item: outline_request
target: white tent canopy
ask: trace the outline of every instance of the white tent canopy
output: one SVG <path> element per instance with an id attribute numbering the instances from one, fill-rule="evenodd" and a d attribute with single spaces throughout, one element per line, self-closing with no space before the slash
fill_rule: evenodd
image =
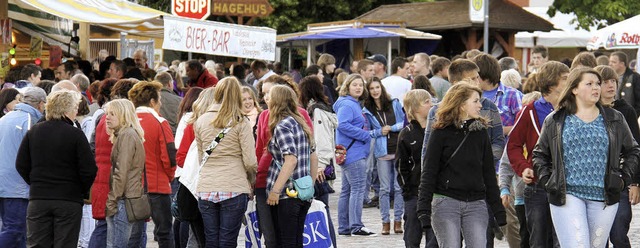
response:
<path id="1" fill-rule="evenodd" d="M 593 50 L 603 47 L 606 49 L 637 49 L 640 45 L 640 15 L 628 19 L 611 25 L 596 31 L 587 46 L 588 49 Z"/>
<path id="2" fill-rule="evenodd" d="M 571 23 L 577 17 L 573 14 L 566 14 L 558 12 L 554 17 L 550 17 L 547 13 L 548 7 L 525 7 L 524 9 L 543 18 L 552 23 L 557 30 L 553 30 L 549 32 L 543 32 L 539 31 L 531 32 L 519 32 L 515 35 L 516 41 L 515 47 L 527 48 L 531 48 L 537 45 L 543 45 L 547 47 L 557 48 L 562 47 L 586 47 L 588 42 L 592 38 L 592 34 L 589 30 L 579 29 L 577 23 Z M 596 27 L 591 27 L 591 30 L 596 30 Z"/>

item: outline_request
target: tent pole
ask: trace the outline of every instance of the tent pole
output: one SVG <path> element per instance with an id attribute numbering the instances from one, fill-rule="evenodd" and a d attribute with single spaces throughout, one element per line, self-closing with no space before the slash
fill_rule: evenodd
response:
<path id="1" fill-rule="evenodd" d="M 489 0 L 485 0 L 484 3 L 484 26 L 483 49 L 484 53 L 490 54 L 489 47 Z"/>
<path id="2" fill-rule="evenodd" d="M 312 57 L 311 50 L 312 52 L 311 45 L 311 40 L 307 40 L 307 67 L 311 65 L 311 55 Z"/>
<path id="3" fill-rule="evenodd" d="M 292 42 L 289 42 L 289 46 L 288 63 L 288 70 L 291 71 L 292 69 L 292 51 L 293 49 Z"/>
<path id="4" fill-rule="evenodd" d="M 388 46 L 387 64 L 387 75 L 391 75 L 391 68 L 392 52 L 392 42 L 391 38 L 388 38 Z"/>
<path id="5" fill-rule="evenodd" d="M 126 54 L 126 39 L 127 33 L 123 32 L 121 32 L 120 35 L 120 58 L 121 60 L 125 58 Z"/>

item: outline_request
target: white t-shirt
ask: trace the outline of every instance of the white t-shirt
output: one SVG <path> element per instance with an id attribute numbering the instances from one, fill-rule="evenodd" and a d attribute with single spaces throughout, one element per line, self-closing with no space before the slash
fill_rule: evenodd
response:
<path id="1" fill-rule="evenodd" d="M 382 84 L 385 88 L 388 94 L 390 94 L 391 98 L 395 98 L 399 99 L 401 104 L 403 104 L 403 100 L 405 95 L 411 88 L 411 82 L 406 79 L 396 75 L 392 75 L 381 80 Z"/>
<path id="2" fill-rule="evenodd" d="M 276 75 L 276 73 L 271 70 L 268 71 L 268 72 L 259 79 L 255 79 L 253 83 L 253 85 L 256 89 L 257 87 L 257 85 L 260 80 L 262 80 L 266 79 L 271 76 L 274 75 Z"/>

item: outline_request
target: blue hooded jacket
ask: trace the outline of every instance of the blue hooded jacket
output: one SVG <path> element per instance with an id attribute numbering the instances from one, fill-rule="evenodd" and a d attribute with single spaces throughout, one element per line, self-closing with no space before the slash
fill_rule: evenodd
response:
<path id="1" fill-rule="evenodd" d="M 14 110 L 8 113 L 0 119 L 0 147 L 2 147 L 2 155 L 0 155 L 0 183 L 0 198 L 14 198 L 29 199 L 29 186 L 18 173 L 16 169 L 16 159 L 19 147 L 28 130 L 42 117 L 42 113 L 34 107 L 24 103 L 20 103 L 15 106 Z"/>
<path id="2" fill-rule="evenodd" d="M 336 132 L 336 144 L 343 145 L 346 149 L 353 140 L 355 140 L 352 146 L 348 149 L 344 164 L 346 165 L 367 157 L 369 153 L 371 137 L 370 137 L 369 132 L 364 129 L 366 125 L 366 120 L 362 113 L 362 108 L 357 100 L 350 96 L 340 96 L 333 106 L 333 110 L 337 113 L 338 124 Z"/>
<path id="3" fill-rule="evenodd" d="M 371 111 L 363 107 L 363 111 L 369 123 L 369 133 L 371 138 L 375 139 L 374 150 L 374 156 L 378 158 L 382 157 L 388 154 L 387 147 L 387 135 L 382 135 L 381 131 L 382 127 Z M 391 126 L 391 132 L 400 132 L 405 125 L 405 114 L 401 105 L 398 99 L 392 99 L 392 105 L 395 117 L 396 123 Z"/>

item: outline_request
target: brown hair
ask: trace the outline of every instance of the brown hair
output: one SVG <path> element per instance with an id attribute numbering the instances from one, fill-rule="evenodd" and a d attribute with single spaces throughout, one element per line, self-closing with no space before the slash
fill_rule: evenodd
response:
<path id="1" fill-rule="evenodd" d="M 367 66 L 372 65 L 375 63 L 371 60 L 367 59 L 363 59 L 359 61 L 358 62 L 357 72 L 354 73 L 359 73 L 362 71 L 366 71 Z M 355 72 L 351 72 L 353 73 Z"/>
<path id="2" fill-rule="evenodd" d="M 538 45 L 533 48 L 532 54 L 535 53 L 540 53 L 543 58 L 547 58 L 548 56 L 548 50 L 545 46 L 539 45 Z"/>
<path id="3" fill-rule="evenodd" d="M 164 87 L 159 82 L 151 81 L 153 82 L 145 81 L 141 81 L 137 83 L 129 90 L 128 95 L 129 99 L 133 102 L 136 107 L 145 106 L 149 106 L 152 99 L 158 102 L 160 95 L 160 90 Z"/>
<path id="4" fill-rule="evenodd" d="M 454 125 L 458 127 L 462 125 L 463 121 L 460 116 L 462 112 L 461 108 L 468 99 L 471 98 L 473 93 L 477 92 L 481 98 L 482 94 L 482 90 L 478 87 L 473 85 L 466 80 L 462 80 L 461 83 L 457 83 L 452 86 L 445 95 L 436 112 L 436 122 L 432 127 L 436 129 L 442 129 L 450 125 Z M 480 121 L 486 122 L 487 121 L 480 117 Z"/>
<path id="5" fill-rule="evenodd" d="M 443 57 L 439 57 L 435 59 L 432 64 L 432 71 L 434 75 L 437 74 L 451 64 L 451 61 L 448 59 Z"/>
<path id="6" fill-rule="evenodd" d="M 449 68 L 449 82 L 453 83 L 457 83 L 459 81 L 463 80 L 463 75 L 465 72 L 472 71 L 474 70 L 479 71 L 478 67 L 475 63 L 470 60 L 466 59 L 459 59 L 452 62 Z"/>
<path id="7" fill-rule="evenodd" d="M 345 96 L 349 95 L 349 88 L 352 82 L 358 79 L 362 80 L 363 84 L 363 93 L 358 100 L 362 100 L 366 98 L 367 98 L 368 92 L 366 80 L 359 74 L 351 74 L 346 78 L 339 91 L 339 96 Z"/>
<path id="8" fill-rule="evenodd" d="M 560 62 L 554 61 L 548 61 L 543 64 L 538 71 L 538 72 L 532 75 L 536 87 L 538 91 L 540 91 L 543 96 L 547 95 L 551 93 L 551 88 L 558 85 L 561 78 L 562 74 L 571 72 L 570 71 L 569 67 L 564 64 Z"/>
<path id="9" fill-rule="evenodd" d="M 576 101 L 576 97 L 573 93 L 573 89 L 577 88 L 582 80 L 584 74 L 591 74 L 596 75 L 599 81 L 603 81 L 601 75 L 595 70 L 591 68 L 586 68 L 582 67 L 571 71 L 568 77 L 568 86 L 565 88 L 560 96 L 558 104 L 559 108 L 564 108 L 568 113 L 573 114 L 577 113 L 578 107 Z M 600 100 L 595 104 L 599 107 L 603 105 Z"/>
<path id="10" fill-rule="evenodd" d="M 593 68 L 597 66 L 597 62 L 595 57 L 592 53 L 588 52 L 582 52 L 577 55 L 574 58 L 572 62 L 571 67 L 572 70 L 578 67 L 579 66 L 583 66 L 591 68 Z"/>
<path id="11" fill-rule="evenodd" d="M 479 70 L 479 74 L 480 78 L 484 80 L 488 80 L 492 85 L 497 85 L 500 81 L 500 74 L 501 70 L 497 59 L 492 56 L 488 54 L 483 53 L 476 56 L 471 60 L 478 66 Z"/>
<path id="12" fill-rule="evenodd" d="M 601 76 L 603 81 L 612 79 L 616 81 L 616 84 L 618 80 L 618 76 L 617 74 L 613 68 L 607 65 L 599 65 L 594 68 Z"/>
<path id="13" fill-rule="evenodd" d="M 337 63 L 336 62 L 336 60 L 334 56 L 330 54 L 326 53 L 324 53 L 318 58 L 317 63 L 317 64 L 322 70 L 325 74 L 329 74 L 326 69 L 326 66 Z"/>
<path id="14" fill-rule="evenodd" d="M 406 112 L 407 118 L 409 120 L 416 120 L 414 113 L 417 109 L 419 109 L 421 104 L 427 101 L 431 101 L 432 95 L 424 89 L 412 89 L 406 93 L 405 97 L 403 100 L 403 105 Z"/>
<path id="15" fill-rule="evenodd" d="M 289 87 L 282 85 L 275 85 L 270 89 L 270 94 L 272 94 L 272 98 L 269 103 L 269 117 L 268 121 L 270 134 L 273 134 L 275 129 L 279 122 L 289 116 L 293 117 L 303 129 L 307 137 L 310 146 L 314 147 L 313 136 L 310 128 L 298 110 L 297 97 L 296 93 Z"/>
<path id="16" fill-rule="evenodd" d="M 619 51 L 615 51 L 617 52 L 613 52 L 610 56 L 616 56 L 620 62 L 624 62 L 626 67 L 628 67 L 628 58 L 626 53 Z"/>
<path id="17" fill-rule="evenodd" d="M 184 97 L 181 101 L 179 105 L 179 108 L 178 119 L 182 118 L 182 117 L 185 113 L 192 112 L 193 110 L 193 103 L 196 101 L 200 94 L 204 89 L 200 87 L 191 87 L 187 92 Z"/>
<path id="18" fill-rule="evenodd" d="M 418 75 L 416 78 L 415 76 L 411 89 L 423 89 L 425 90 L 433 96 L 436 96 L 435 91 L 430 81 L 426 76 L 422 75 Z"/>
<path id="19" fill-rule="evenodd" d="M 110 96 L 112 100 L 115 99 L 121 98 L 122 99 L 127 99 L 129 90 L 131 89 L 136 82 L 136 80 L 134 79 L 119 79 L 114 85 L 111 91 L 111 92 Z"/>

